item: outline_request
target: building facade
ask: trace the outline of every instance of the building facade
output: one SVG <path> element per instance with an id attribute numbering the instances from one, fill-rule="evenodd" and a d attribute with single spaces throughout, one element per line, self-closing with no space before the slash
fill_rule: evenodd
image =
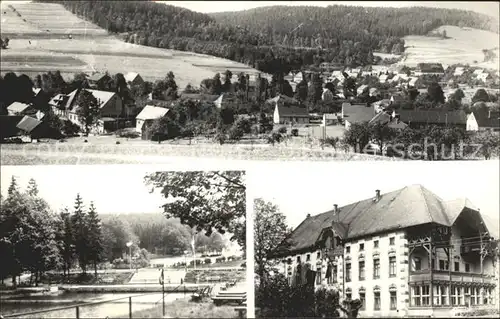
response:
<path id="1" fill-rule="evenodd" d="M 498 304 L 498 243 L 491 235 L 482 221 L 480 212 L 467 199 L 445 202 L 420 185 L 412 185 L 397 191 L 381 195 L 377 190 L 375 197 L 339 208 L 335 205 L 334 210 L 315 216 L 308 216 L 277 249 L 270 257 L 280 263 L 278 267 L 292 285 L 311 283 L 317 288 L 327 286 L 338 290 L 342 299 L 360 299 L 363 305 L 359 313 L 361 317 L 449 316 L 458 309 L 473 307 L 492 307 Z"/>

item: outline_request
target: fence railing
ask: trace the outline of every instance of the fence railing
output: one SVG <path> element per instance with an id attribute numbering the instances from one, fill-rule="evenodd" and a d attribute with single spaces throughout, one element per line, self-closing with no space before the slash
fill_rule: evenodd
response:
<path id="1" fill-rule="evenodd" d="M 28 311 L 20 313 L 8 314 L 3 315 L 3 318 L 27 318 L 25 317 L 40 318 L 44 313 L 43 317 L 50 318 L 74 318 L 78 319 L 85 318 L 107 318 L 116 317 L 123 318 L 128 315 L 128 318 L 133 318 L 133 312 L 148 309 L 155 308 L 159 302 L 163 300 L 163 296 L 161 292 L 151 292 L 142 294 L 98 301 L 89 302 L 47 309 Z M 146 296 L 152 297 L 156 295 L 161 296 L 160 300 L 154 299 L 139 301 L 137 299 Z M 165 295 L 171 294 L 173 292 L 165 292 Z M 135 297 L 136 303 L 132 302 Z M 107 307 L 102 305 L 112 305 Z M 141 307 L 137 307 L 138 305 L 144 305 Z M 117 304 L 124 305 L 121 307 Z M 136 307 L 133 308 L 134 303 Z M 84 309 L 86 313 L 84 314 Z"/>

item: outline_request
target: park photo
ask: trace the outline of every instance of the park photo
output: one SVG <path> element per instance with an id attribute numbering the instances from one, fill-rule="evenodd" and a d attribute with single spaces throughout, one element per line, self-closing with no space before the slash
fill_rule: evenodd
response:
<path id="1" fill-rule="evenodd" d="M 203 318 L 236 318 L 246 316 L 246 192 L 245 171 L 163 171 L 141 166 L 98 166 L 1 166 L 0 250 L 2 258 L 0 274 L 0 314 L 4 318 Z"/>
<path id="2" fill-rule="evenodd" d="M 416 163 L 388 166 L 372 162 L 364 164 L 351 162 L 332 165 L 311 165 L 306 169 L 294 169 L 287 164 L 250 173 L 249 185 L 256 190 L 254 204 L 255 318 L 278 317 L 397 317 L 401 318 L 434 317 L 498 317 L 499 293 L 499 195 L 498 166 L 464 162 L 454 165 Z M 475 173 L 457 179 L 457 172 L 462 170 Z M 482 176 L 480 188 L 475 176 Z M 262 184 L 264 175 L 268 179 Z M 351 180 L 344 184 L 341 180 Z"/>

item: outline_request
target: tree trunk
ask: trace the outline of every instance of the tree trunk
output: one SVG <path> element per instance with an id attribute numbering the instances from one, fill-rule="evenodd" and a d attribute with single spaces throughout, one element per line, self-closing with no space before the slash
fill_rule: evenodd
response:
<path id="1" fill-rule="evenodd" d="M 97 262 L 94 261 L 94 267 L 95 277 L 97 280 Z"/>
<path id="2" fill-rule="evenodd" d="M 17 275 L 13 274 L 15 275 L 12 275 L 12 284 L 14 289 L 17 288 L 17 283 L 16 279 Z"/>

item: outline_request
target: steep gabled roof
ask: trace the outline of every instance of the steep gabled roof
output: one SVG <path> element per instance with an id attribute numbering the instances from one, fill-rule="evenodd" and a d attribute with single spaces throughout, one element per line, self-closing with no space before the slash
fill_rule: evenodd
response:
<path id="1" fill-rule="evenodd" d="M 473 111 L 474 117 L 479 127 L 498 128 L 500 127 L 500 114 L 499 112 L 489 111 L 485 109 L 477 109 Z"/>
<path id="2" fill-rule="evenodd" d="M 7 109 L 8 111 L 17 113 L 21 113 L 28 109 L 31 106 L 29 105 L 24 103 L 18 102 L 14 102 L 8 106 Z"/>
<path id="3" fill-rule="evenodd" d="M 138 73 L 134 72 L 128 72 L 124 77 L 127 83 L 129 82 L 133 82 L 139 75 Z"/>
<path id="4" fill-rule="evenodd" d="M 347 103 L 342 103 L 342 110 L 343 118 L 347 121 L 351 123 L 357 123 L 368 122 L 373 119 L 375 115 L 375 111 L 373 107 L 364 105 L 364 104 L 359 105 Z"/>
<path id="5" fill-rule="evenodd" d="M 39 126 L 42 122 L 32 117 L 28 116 L 24 116 L 21 120 L 16 126 L 18 128 L 23 131 L 28 132 L 26 133 L 31 133 L 35 128 Z"/>
<path id="6" fill-rule="evenodd" d="M 401 121 L 408 123 L 412 122 L 415 123 L 442 124 L 458 124 L 465 125 L 467 120 L 467 114 L 462 110 L 453 111 L 443 110 L 409 110 L 401 109 L 396 112 L 399 116 Z"/>
<path id="7" fill-rule="evenodd" d="M 308 109 L 295 106 L 288 106 L 278 105 L 277 108 L 278 108 L 278 112 L 280 116 L 305 117 L 309 117 L 309 115 L 307 110 Z"/>
<path id="8" fill-rule="evenodd" d="M 89 89 L 85 89 L 88 91 L 93 94 L 93 95 L 99 102 L 99 107 L 101 108 L 108 103 L 108 101 L 117 93 L 112 92 Z"/>
<path id="9" fill-rule="evenodd" d="M 104 73 L 96 73 L 88 77 L 88 80 L 93 81 L 98 81 L 105 77 L 107 75 Z"/>
<path id="10" fill-rule="evenodd" d="M 332 224 L 338 223 L 336 232 L 340 234 L 344 231 L 345 239 L 350 239 L 398 229 L 402 229 L 423 224 L 432 223 L 443 225 L 450 225 L 447 207 L 439 197 L 420 185 L 411 185 L 395 191 L 381 195 L 378 201 L 370 198 L 340 207 L 336 215 L 333 210 L 314 216 L 307 217 L 289 236 L 282 245 L 287 246 L 290 251 L 296 251 L 313 247 L 320 232 L 325 228 L 332 227 Z"/>
<path id="11" fill-rule="evenodd" d="M 136 119 L 145 120 L 149 120 L 161 118 L 164 116 L 168 113 L 169 109 L 161 107 L 157 107 L 150 105 L 146 105 L 142 111 L 137 115 Z"/>

